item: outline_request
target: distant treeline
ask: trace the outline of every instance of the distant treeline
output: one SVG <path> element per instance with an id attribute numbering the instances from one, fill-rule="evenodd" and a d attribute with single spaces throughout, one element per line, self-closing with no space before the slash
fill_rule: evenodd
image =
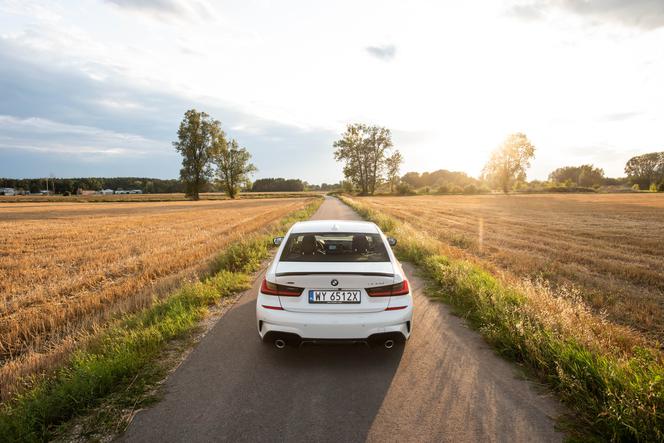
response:
<path id="1" fill-rule="evenodd" d="M 13 188 L 19 191 L 34 193 L 46 190 L 59 194 L 69 193 L 74 194 L 79 190 L 89 190 L 98 191 L 103 189 L 122 190 L 128 190 L 139 189 L 145 193 L 183 193 L 186 189 L 181 180 L 177 179 L 165 179 L 130 177 L 115 177 L 111 178 L 99 177 L 87 177 L 85 178 L 53 178 L 23 179 L 0 178 L 0 188 Z M 298 179 L 270 178 L 258 179 L 243 191 L 263 192 L 331 191 L 341 189 L 341 183 L 314 185 Z M 201 190 L 205 192 L 216 192 L 222 189 L 217 183 L 206 183 Z"/>
<path id="2" fill-rule="evenodd" d="M 329 183 L 323 183 L 319 185 L 310 184 L 305 181 L 298 179 L 272 178 L 263 178 L 255 181 L 252 185 L 250 189 L 253 192 L 289 192 L 312 191 L 330 191 L 339 190 L 343 187 L 341 183 L 327 184 Z"/>
<path id="3" fill-rule="evenodd" d="M 303 181 L 299 179 L 269 178 L 263 178 L 255 181 L 251 188 L 251 192 L 299 192 L 305 190 L 305 185 Z"/>
<path id="4" fill-rule="evenodd" d="M 547 181 L 534 180 L 530 181 L 517 180 L 512 189 L 522 191 L 575 192 L 592 192 L 603 187 L 612 189 L 630 187 L 634 190 L 664 191 L 664 152 L 653 152 L 630 158 L 625 167 L 625 177 L 612 178 L 605 175 L 604 170 L 591 164 L 560 167 L 550 173 Z M 411 194 L 415 192 L 456 193 L 465 193 L 488 192 L 496 187 L 486 180 L 477 179 L 462 172 L 441 169 L 433 172 L 409 172 L 401 177 L 396 189 L 398 194 Z"/>
<path id="5" fill-rule="evenodd" d="M 311 184 L 304 182 L 305 186 L 305 190 L 310 191 L 335 191 L 342 190 L 343 186 L 342 182 L 327 184 L 329 183 L 323 183 L 320 185 Z"/>
<path id="6" fill-rule="evenodd" d="M 181 181 L 177 179 L 165 179 L 130 177 L 116 177 L 112 178 L 94 177 L 88 177 L 86 178 L 63 178 L 19 179 L 0 178 L 0 187 L 14 188 L 19 191 L 24 191 L 36 193 L 47 189 L 58 194 L 67 193 L 75 194 L 78 189 L 85 190 L 94 190 L 109 189 L 116 190 L 121 189 L 126 190 L 135 189 L 139 189 L 145 193 L 179 193 L 184 192 L 184 187 Z"/>
<path id="7" fill-rule="evenodd" d="M 432 187 L 438 187 L 442 185 L 450 187 L 458 187 L 463 188 L 469 185 L 478 186 L 480 185 L 480 181 L 474 177 L 468 176 L 465 172 L 451 171 L 442 169 L 432 172 L 426 172 L 422 173 L 414 172 L 408 172 L 400 179 L 413 188 Z"/>

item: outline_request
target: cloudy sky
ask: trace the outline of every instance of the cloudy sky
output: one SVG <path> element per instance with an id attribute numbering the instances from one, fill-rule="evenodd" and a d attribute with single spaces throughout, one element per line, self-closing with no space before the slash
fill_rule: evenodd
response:
<path id="1" fill-rule="evenodd" d="M 349 122 L 375 123 L 391 128 L 396 145 L 406 157 L 403 172 L 448 169 L 478 174 L 489 154 L 509 132 L 524 131 L 538 148 L 529 178 L 543 178 L 555 167 L 593 162 L 612 176 L 621 175 L 625 161 L 633 155 L 664 149 L 664 0 L 656 0 L 406 1 L 314 1 L 113 0 L 59 1 L 0 0 L 0 176 L 18 177 L 59 176 L 128 176 L 177 177 L 180 161 L 171 144 L 185 109 L 196 107 L 221 120 L 224 130 L 252 152 L 259 176 L 299 177 L 314 183 L 338 181 L 341 168 L 333 160 L 331 144 Z"/>

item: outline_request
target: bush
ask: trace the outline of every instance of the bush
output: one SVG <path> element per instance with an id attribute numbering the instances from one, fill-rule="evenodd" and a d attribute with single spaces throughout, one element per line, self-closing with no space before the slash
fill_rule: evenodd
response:
<path id="1" fill-rule="evenodd" d="M 453 185 L 450 189 L 449 192 L 455 194 L 459 194 L 463 193 L 463 188 L 457 185 Z"/>
<path id="2" fill-rule="evenodd" d="M 412 188 L 411 185 L 405 182 L 400 182 L 396 187 L 396 191 L 398 195 L 412 195 L 415 193 Z"/>
<path id="3" fill-rule="evenodd" d="M 632 190 L 637 191 L 641 190 L 640 189 L 640 186 L 637 184 L 633 184 L 632 186 Z"/>
<path id="4" fill-rule="evenodd" d="M 445 194 L 449 192 L 449 186 L 446 184 L 440 184 L 437 189 L 436 192 L 436 193 L 441 194 Z"/>
<path id="5" fill-rule="evenodd" d="M 469 185 L 464 186 L 463 191 L 464 194 L 476 194 L 478 191 L 476 186 L 472 184 L 467 184 Z"/>
<path id="6" fill-rule="evenodd" d="M 658 188 L 658 192 L 664 192 L 664 181 L 663 181 L 659 184 Z"/>
<path id="7" fill-rule="evenodd" d="M 588 193 L 597 192 L 597 189 L 584 187 L 570 186 L 572 187 L 562 186 L 553 186 L 545 189 L 546 192 L 565 193 L 581 193 L 586 192 Z"/>
<path id="8" fill-rule="evenodd" d="M 652 192 L 657 192 L 658 188 L 656 184 L 655 183 L 651 183 L 649 187 L 649 191 Z"/>

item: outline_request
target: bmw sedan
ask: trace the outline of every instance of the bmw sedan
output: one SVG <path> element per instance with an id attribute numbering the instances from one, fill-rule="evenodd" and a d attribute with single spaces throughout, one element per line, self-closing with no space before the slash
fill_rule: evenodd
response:
<path id="1" fill-rule="evenodd" d="M 390 247 L 397 243 L 395 239 L 387 238 L 373 222 L 333 221 L 307 221 L 294 224 L 285 236 L 273 239 L 279 247 L 275 258 L 267 271 L 258 293 L 256 309 L 258 332 L 263 341 L 273 343 L 277 348 L 309 342 L 343 341 L 376 344 L 389 348 L 408 339 L 412 326 L 413 301 L 408 281 Z"/>

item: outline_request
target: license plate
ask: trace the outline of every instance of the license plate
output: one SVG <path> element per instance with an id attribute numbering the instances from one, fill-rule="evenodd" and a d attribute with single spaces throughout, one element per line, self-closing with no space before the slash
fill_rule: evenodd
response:
<path id="1" fill-rule="evenodd" d="M 361 302 L 360 298 L 361 290 L 309 290 L 309 303 L 345 304 L 350 303 L 359 303 Z"/>

